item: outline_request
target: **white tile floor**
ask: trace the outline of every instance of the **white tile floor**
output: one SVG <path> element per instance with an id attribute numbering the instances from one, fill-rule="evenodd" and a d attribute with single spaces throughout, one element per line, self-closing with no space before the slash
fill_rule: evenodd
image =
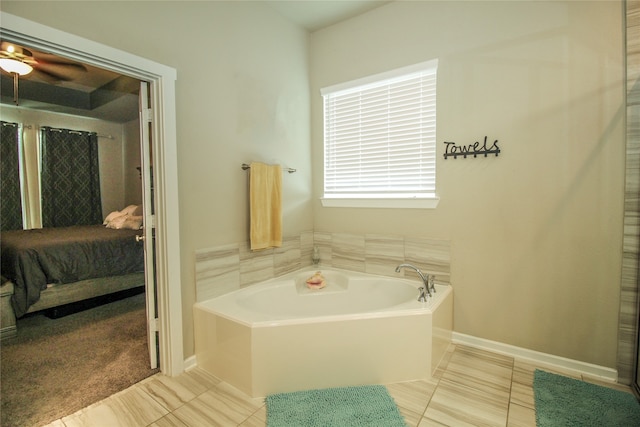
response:
<path id="1" fill-rule="evenodd" d="M 387 384 L 388 389 L 409 426 L 425 427 L 432 426 L 536 426 L 532 385 L 534 369 L 538 368 L 631 392 L 631 388 L 524 362 L 515 358 L 459 345 L 451 345 L 432 380 Z M 196 368 L 174 378 L 158 374 L 106 399 L 52 423 L 47 427 L 64 427 L 89 426 L 93 427 L 140 426 L 164 427 L 237 426 L 249 427 L 266 426 L 266 408 L 263 399 L 251 398 L 200 369 Z"/>

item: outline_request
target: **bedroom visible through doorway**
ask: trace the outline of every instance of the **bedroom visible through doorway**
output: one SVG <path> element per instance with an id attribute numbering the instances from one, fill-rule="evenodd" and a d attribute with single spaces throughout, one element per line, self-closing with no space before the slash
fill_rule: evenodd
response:
<path id="1" fill-rule="evenodd" d="M 3 40 L 9 40 L 76 61 L 149 82 L 152 121 L 150 125 L 153 137 L 154 153 L 153 178 L 154 182 L 155 228 L 154 238 L 156 250 L 157 305 L 158 311 L 158 341 L 160 369 L 164 373 L 171 376 L 180 374 L 184 369 L 182 317 L 181 275 L 178 190 L 175 92 L 176 70 L 148 59 L 9 14 L 0 11 L 1 22 L 0 35 Z"/>
<path id="2" fill-rule="evenodd" d="M 33 194 L 43 194 L 40 183 L 46 184 L 44 171 L 39 175 L 41 157 L 48 153 L 60 152 L 54 144 L 70 144 L 64 140 L 50 142 L 51 149 L 44 151 L 40 140 L 59 128 L 71 137 L 82 138 L 80 132 L 92 135 L 101 158 L 94 166 L 102 170 L 97 194 L 102 200 L 102 213 L 98 213 L 97 224 L 127 206 L 141 206 L 140 212 L 135 212 L 142 223 L 140 235 L 135 236 L 139 246 L 144 246 L 145 258 L 145 285 L 147 297 L 149 359 L 151 369 L 158 367 L 155 273 L 155 254 L 153 225 L 154 221 L 151 146 L 152 122 L 149 83 L 45 52 L 38 51 L 30 46 L 15 44 L 6 38 L 2 43 L 2 48 L 20 49 L 47 66 L 38 72 L 37 68 L 21 82 L 26 88 L 20 105 L 8 105 L 7 91 L 3 91 L 2 118 L 8 117 L 18 122 L 20 131 L 19 148 L 31 154 L 31 164 L 21 155 L 21 186 L 24 193 L 23 200 L 34 199 Z M 73 183 L 77 178 L 75 169 L 69 169 L 65 160 L 57 160 L 53 167 L 62 174 L 74 174 L 67 177 L 60 175 L 55 181 Z M 4 71 L 1 78 L 4 87 L 10 78 Z M 53 312 L 62 313 L 73 310 L 68 306 Z M 63 206 L 57 206 L 56 211 L 62 213 L 68 212 Z M 75 300 L 94 296 L 80 293 Z M 89 102 L 84 104 L 73 99 L 87 98 Z M 106 226 L 118 229 L 114 220 Z M 33 207 L 23 206 L 25 210 L 34 211 Z M 79 159 L 72 157 L 74 165 Z M 91 298 L 94 304 L 100 299 Z M 16 103 L 18 98 L 14 96 L 12 101 Z M 32 228 L 28 222 L 24 228 Z M 66 221 L 65 226 L 74 225 Z M 30 168 L 32 162 L 36 168 Z"/>

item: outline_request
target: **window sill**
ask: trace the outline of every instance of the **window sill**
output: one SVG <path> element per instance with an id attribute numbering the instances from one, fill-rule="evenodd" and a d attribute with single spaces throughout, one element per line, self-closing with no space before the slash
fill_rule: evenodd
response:
<path id="1" fill-rule="evenodd" d="M 440 201 L 438 197 L 432 198 L 391 199 L 375 198 L 320 198 L 323 207 L 336 207 L 359 208 L 398 208 L 421 209 L 435 209 Z"/>

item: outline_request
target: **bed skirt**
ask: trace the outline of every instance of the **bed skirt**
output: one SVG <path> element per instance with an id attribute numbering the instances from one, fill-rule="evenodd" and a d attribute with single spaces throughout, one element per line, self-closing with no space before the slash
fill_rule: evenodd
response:
<path id="1" fill-rule="evenodd" d="M 27 313 L 37 312 L 46 309 L 80 301 L 146 285 L 145 284 L 144 272 L 84 280 L 73 283 L 50 285 L 40 293 L 40 299 L 29 307 Z M 11 298 L 14 292 L 14 284 L 8 280 L 0 288 L 0 339 L 4 340 L 13 336 L 17 333 L 16 324 L 16 317 L 11 302 Z"/>

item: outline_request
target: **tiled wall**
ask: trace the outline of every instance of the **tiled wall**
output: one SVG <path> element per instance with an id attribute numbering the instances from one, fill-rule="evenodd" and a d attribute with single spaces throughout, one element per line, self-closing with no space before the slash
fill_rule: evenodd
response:
<path id="1" fill-rule="evenodd" d="M 318 247 L 322 266 L 395 277 L 402 276 L 418 279 L 414 272 L 405 269 L 400 273 L 395 273 L 396 265 L 406 262 L 413 264 L 424 272 L 436 275 L 436 282 L 450 283 L 450 246 L 449 241 L 392 236 L 313 232 L 309 231 L 294 237 L 284 238 L 282 247 L 260 251 L 252 252 L 247 243 L 228 245 L 200 250 L 196 252 L 196 301 L 203 301 L 243 287 L 286 274 L 304 267 L 312 267 L 312 255 L 314 246 Z"/>
<path id="2" fill-rule="evenodd" d="M 631 384 L 633 380 L 636 347 L 638 311 L 638 273 L 640 253 L 640 0 L 628 1 L 626 2 L 627 26 L 627 116 L 626 173 L 624 227 L 624 240 L 622 274 L 622 280 L 620 290 L 620 301 L 617 366 L 619 382 L 627 384 Z"/>

